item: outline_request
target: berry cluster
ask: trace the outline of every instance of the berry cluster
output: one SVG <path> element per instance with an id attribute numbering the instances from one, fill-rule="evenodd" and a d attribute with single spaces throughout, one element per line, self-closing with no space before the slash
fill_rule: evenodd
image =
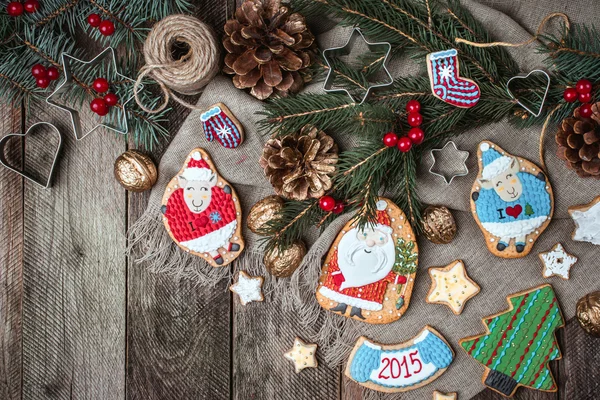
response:
<path id="1" fill-rule="evenodd" d="M 111 107 L 117 104 L 119 99 L 114 93 L 108 92 L 110 86 L 108 81 L 104 78 L 98 78 L 93 81 L 92 87 L 97 93 L 101 94 L 106 93 L 103 97 L 98 97 L 91 101 L 90 106 L 91 110 L 100 116 L 104 116 L 107 115 Z"/>
<path id="2" fill-rule="evenodd" d="M 24 11 L 29 13 L 33 13 L 38 10 L 40 5 L 38 0 L 28 0 L 23 3 L 16 1 L 8 2 L 6 10 L 8 15 L 13 17 L 17 17 L 22 15 Z"/>
<path id="3" fill-rule="evenodd" d="M 89 25 L 93 27 L 98 29 L 102 35 L 107 36 L 111 36 L 115 31 L 115 26 L 113 22 L 109 20 L 102 20 L 99 14 L 93 13 L 87 17 L 87 21 Z"/>
<path id="4" fill-rule="evenodd" d="M 32 67 L 31 72 L 32 76 L 36 79 L 36 85 L 40 88 L 44 89 L 48 87 L 50 83 L 50 81 L 55 80 L 59 78 L 59 73 L 58 69 L 52 66 L 47 68 L 40 64 L 36 64 Z"/>
<path id="5" fill-rule="evenodd" d="M 572 103 L 578 100 L 583 103 L 580 108 L 580 115 L 585 118 L 588 118 L 592 116 L 592 108 L 590 104 L 592 97 L 592 84 L 589 80 L 585 79 L 580 79 L 576 84 L 575 88 L 570 87 L 565 89 L 563 96 L 564 100 L 570 103 Z"/>
<path id="6" fill-rule="evenodd" d="M 409 152 L 413 145 L 418 145 L 422 143 L 424 139 L 424 132 L 420 127 L 423 121 L 423 117 L 420 113 L 421 105 L 418 101 L 413 99 L 408 102 L 406 106 L 406 111 L 408 112 L 407 121 L 411 127 L 407 135 L 399 138 L 397 134 L 393 132 L 389 132 L 383 136 L 383 144 L 388 147 L 392 147 L 397 146 L 401 152 Z"/>
<path id="7" fill-rule="evenodd" d="M 320 197 L 319 202 L 319 207 L 324 211 L 328 212 L 332 212 L 335 214 L 339 214 L 343 212 L 344 208 L 344 203 L 336 200 L 331 196 L 327 196 Z"/>

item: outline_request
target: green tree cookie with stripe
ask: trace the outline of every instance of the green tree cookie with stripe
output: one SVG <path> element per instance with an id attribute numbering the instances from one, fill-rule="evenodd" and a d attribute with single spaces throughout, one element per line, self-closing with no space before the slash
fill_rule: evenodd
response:
<path id="1" fill-rule="evenodd" d="M 557 329 L 564 326 L 564 322 L 555 293 L 551 285 L 547 284 L 511 295 L 507 299 L 510 305 L 509 309 L 498 314 L 484 318 L 483 322 L 489 331 L 485 334 L 461 339 L 458 344 L 472 357 L 486 367 L 482 380 L 485 385 L 505 396 L 512 397 L 520 385 L 542 391 L 555 392 L 557 387 L 548 365 L 548 361 L 560 359 L 561 355 L 555 335 Z"/>

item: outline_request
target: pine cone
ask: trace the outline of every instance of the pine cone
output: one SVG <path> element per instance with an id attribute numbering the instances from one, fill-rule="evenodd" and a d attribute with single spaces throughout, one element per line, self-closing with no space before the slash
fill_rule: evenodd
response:
<path id="1" fill-rule="evenodd" d="M 572 117 L 563 120 L 555 137 L 556 142 L 558 146 L 557 154 L 559 158 L 565 160 L 567 167 L 574 170 L 581 177 L 593 177 L 600 180 L 600 103 L 597 103 L 592 106 L 593 114 L 591 118 L 585 118 L 580 116 L 579 108 L 575 109 Z"/>
<path id="2" fill-rule="evenodd" d="M 332 186 L 332 176 L 335 171 L 338 158 L 338 148 L 333 139 L 329 136 L 315 127 L 307 125 L 297 134 L 289 135 L 282 138 L 272 138 L 265 144 L 259 164 L 263 167 L 265 175 L 273 186 L 277 195 L 294 200 L 304 200 L 308 198 L 321 198 Z"/>
<path id="3" fill-rule="evenodd" d="M 225 58 L 224 72 L 233 75 L 233 84 L 240 89 L 250 88 L 250 94 L 261 100 L 265 100 L 274 94 L 285 95 L 298 92 L 310 78 L 304 71 L 313 64 L 314 58 L 315 38 L 306 25 L 304 16 L 298 13 L 290 13 L 288 7 L 282 6 L 280 0 L 247 0 L 236 10 L 235 18 L 227 21 L 224 28 L 225 32 L 223 44 L 228 53 Z"/>

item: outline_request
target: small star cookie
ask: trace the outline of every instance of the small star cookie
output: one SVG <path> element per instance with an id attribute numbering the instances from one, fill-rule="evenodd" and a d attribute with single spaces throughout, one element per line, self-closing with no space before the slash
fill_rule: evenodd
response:
<path id="1" fill-rule="evenodd" d="M 457 394 L 455 393 L 444 394 L 436 390 L 433 393 L 433 400 L 457 400 Z"/>
<path id="2" fill-rule="evenodd" d="M 262 292 L 262 285 L 265 278 L 258 276 L 256 277 L 248 275 L 245 271 L 240 271 L 238 277 L 238 281 L 229 287 L 230 291 L 238 295 L 240 299 L 240 303 L 244 306 L 251 302 L 256 301 L 260 302 L 264 300 Z"/>
<path id="3" fill-rule="evenodd" d="M 540 253 L 539 257 L 543 265 L 543 277 L 546 278 L 553 276 L 558 276 L 566 280 L 569 279 L 570 268 L 578 261 L 578 258 L 566 252 L 566 251 L 560 243 L 558 243 L 549 251 Z"/>
<path id="4" fill-rule="evenodd" d="M 578 206 L 569 207 L 568 211 L 574 222 L 575 222 L 576 228 L 571 238 L 576 241 L 586 241 L 596 245 L 600 245 L 600 195 L 587 204 Z"/>
<path id="5" fill-rule="evenodd" d="M 285 358 L 286 358 L 294 362 L 295 368 L 295 372 L 299 373 L 305 368 L 316 368 L 318 364 L 316 357 L 317 344 L 308 344 L 302 341 L 300 338 L 296 337 L 294 341 L 293 349 L 284 354 Z"/>
<path id="6" fill-rule="evenodd" d="M 462 260 L 456 260 L 444 267 L 433 267 L 428 269 L 432 280 L 432 284 L 426 300 L 429 303 L 445 304 L 450 308 L 455 315 L 460 315 L 467 300 L 475 296 L 480 291 L 480 287 L 472 279 L 468 277 L 464 264 Z"/>

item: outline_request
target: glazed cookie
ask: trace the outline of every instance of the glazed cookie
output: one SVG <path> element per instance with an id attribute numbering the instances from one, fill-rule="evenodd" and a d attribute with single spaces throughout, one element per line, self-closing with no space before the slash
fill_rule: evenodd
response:
<path id="1" fill-rule="evenodd" d="M 549 251 L 538 254 L 543 266 L 542 276 L 546 278 L 553 276 L 558 276 L 568 281 L 571 267 L 578 261 L 578 258 L 566 252 L 566 251 L 560 243 L 558 243 Z"/>
<path id="2" fill-rule="evenodd" d="M 588 204 L 577 206 L 569 207 L 568 211 L 574 222 L 575 222 L 576 228 L 572 235 L 572 239 L 578 241 L 585 241 L 596 245 L 600 245 L 600 195 L 593 200 L 593 201 Z"/>
<path id="3" fill-rule="evenodd" d="M 400 318 L 408 307 L 417 267 L 418 250 L 414 234 L 403 212 L 388 199 L 380 198 L 377 204 L 377 223 L 360 229 L 356 224 L 356 220 L 351 220 L 344 226 L 334 242 L 325 259 L 316 294 L 320 306 L 340 315 L 373 324 L 383 324 L 392 322 Z"/>
<path id="4" fill-rule="evenodd" d="M 472 357 L 486 367 L 482 380 L 485 385 L 505 396 L 512 397 L 520 385 L 542 391 L 555 392 L 557 387 L 548 365 L 548 361 L 560 359 L 561 355 L 555 335 L 556 330 L 565 325 L 557 299 L 551 285 L 547 284 L 511 295 L 507 299 L 510 305 L 509 309 L 481 320 L 487 328 L 486 334 L 465 338 L 459 341 L 460 346 Z"/>
<path id="5" fill-rule="evenodd" d="M 433 400 L 457 400 L 457 393 L 449 393 L 445 394 L 435 390 L 433 393 Z"/>
<path id="6" fill-rule="evenodd" d="M 478 151 L 479 174 L 473 185 L 471 193 L 471 210 L 484 236 L 487 247 L 492 254 L 504 258 L 517 258 L 526 256 L 531 250 L 535 242 L 549 224 L 554 211 L 554 198 L 549 180 L 537 165 L 523 158 L 511 155 L 492 142 L 486 141 L 480 143 Z"/>
<path id="7" fill-rule="evenodd" d="M 244 271 L 240 271 L 238 275 L 238 281 L 229 287 L 230 291 L 238 295 L 241 303 L 244 306 L 251 302 L 262 302 L 264 299 L 262 292 L 262 285 L 264 281 L 264 278 L 259 276 L 250 276 Z"/>
<path id="8" fill-rule="evenodd" d="M 467 274 L 464 264 L 462 260 L 456 260 L 444 267 L 433 267 L 429 268 L 429 272 L 432 282 L 431 287 L 426 300 L 427 303 L 434 303 L 447 305 L 455 315 L 460 315 L 467 301 L 479 293 L 480 287 Z"/>
<path id="9" fill-rule="evenodd" d="M 227 265 L 237 258 L 244 248 L 241 219 L 242 215 L 238 197 L 230 184 L 219 175 L 208 153 L 200 148 L 196 148 L 187 157 L 182 168 L 174 178 L 168 184 L 163 197 L 161 210 L 163 215 L 163 222 L 171 238 L 185 251 L 204 258 L 207 262 L 216 267 Z"/>
<path id="10" fill-rule="evenodd" d="M 351 352 L 345 372 L 346 376 L 363 386 L 373 390 L 390 393 L 403 392 L 419 388 L 433 381 L 446 371 L 454 357 L 454 352 L 438 331 L 426 325 L 423 330 L 415 337 L 404 343 L 393 345 L 386 345 L 373 342 L 364 337 L 360 337 Z"/>
<path id="11" fill-rule="evenodd" d="M 296 373 L 300 373 L 303 369 L 308 368 L 317 368 L 318 364 L 316 357 L 317 344 L 306 343 L 299 338 L 295 337 L 293 348 L 283 355 L 284 357 L 294 363 L 295 371 Z"/>
<path id="12" fill-rule="evenodd" d="M 209 108 L 209 110 L 201 114 L 201 119 L 206 139 L 210 142 L 216 139 L 224 148 L 236 148 L 244 141 L 244 131 L 242 125 L 225 104 L 221 103 L 217 103 Z"/>

